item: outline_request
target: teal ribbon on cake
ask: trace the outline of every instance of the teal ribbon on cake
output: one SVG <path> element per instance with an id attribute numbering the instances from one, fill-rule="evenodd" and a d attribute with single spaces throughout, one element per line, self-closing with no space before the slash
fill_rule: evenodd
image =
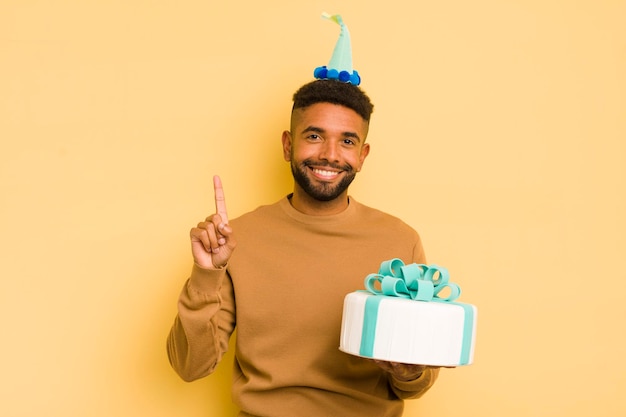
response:
<path id="1" fill-rule="evenodd" d="M 378 273 L 368 275 L 365 279 L 365 287 L 373 294 L 397 297 L 408 298 L 419 301 L 430 301 L 434 300 L 445 301 L 455 301 L 460 295 L 461 291 L 458 285 L 449 281 L 449 273 L 446 268 L 435 265 L 413 264 L 405 265 L 402 260 L 396 258 L 382 262 Z M 447 288 L 451 291 L 448 296 L 441 295 L 442 291 Z M 376 283 L 380 284 L 380 288 L 376 288 Z"/>
<path id="2" fill-rule="evenodd" d="M 374 295 L 367 299 L 365 305 L 365 320 L 363 325 L 360 349 L 360 355 L 373 358 L 373 353 L 379 304 L 386 297 L 399 297 L 424 302 L 443 302 L 461 306 L 464 310 L 465 314 L 461 357 L 459 363 L 464 364 L 469 363 L 472 339 L 474 316 L 474 311 L 471 305 L 454 302 L 461 295 L 461 289 L 456 283 L 450 282 L 450 277 L 447 269 L 438 265 L 412 264 L 405 265 L 402 260 L 395 258 L 381 263 L 378 273 L 368 275 L 365 279 L 364 283 L 367 290 Z M 445 296 L 444 290 L 448 290 Z"/>

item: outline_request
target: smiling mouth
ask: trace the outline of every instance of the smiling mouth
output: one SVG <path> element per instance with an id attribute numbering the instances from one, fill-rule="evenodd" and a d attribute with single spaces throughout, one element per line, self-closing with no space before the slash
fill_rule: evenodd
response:
<path id="1" fill-rule="evenodd" d="M 318 178 L 324 180 L 332 180 L 338 177 L 341 172 L 342 171 L 336 171 L 318 168 L 315 168 L 309 167 L 317 179 Z"/>

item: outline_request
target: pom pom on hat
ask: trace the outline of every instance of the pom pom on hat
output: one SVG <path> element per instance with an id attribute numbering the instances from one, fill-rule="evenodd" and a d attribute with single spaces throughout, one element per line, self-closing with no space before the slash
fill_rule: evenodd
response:
<path id="1" fill-rule="evenodd" d="M 317 67 L 314 71 L 315 78 L 320 79 L 333 79 L 352 84 L 356 86 L 360 85 L 361 79 L 357 71 L 352 68 L 352 55 L 350 34 L 340 15 L 330 15 L 324 12 L 321 16 L 340 25 L 341 30 L 330 61 L 327 66 Z"/>

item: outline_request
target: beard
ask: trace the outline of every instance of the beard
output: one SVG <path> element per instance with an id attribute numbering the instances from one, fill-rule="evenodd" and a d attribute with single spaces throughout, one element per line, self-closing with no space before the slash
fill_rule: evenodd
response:
<path id="1" fill-rule="evenodd" d="M 291 164 L 291 169 L 295 182 L 311 197 L 319 201 L 330 201 L 336 199 L 345 191 L 355 178 L 356 173 L 352 167 L 348 164 L 341 166 L 335 164 L 323 163 L 316 163 L 309 159 L 303 161 L 298 165 L 295 164 L 292 157 Z M 324 182 L 318 184 L 314 184 L 307 174 L 310 165 L 314 165 L 318 167 L 324 167 L 342 170 L 345 174 L 339 183 L 334 185 Z"/>

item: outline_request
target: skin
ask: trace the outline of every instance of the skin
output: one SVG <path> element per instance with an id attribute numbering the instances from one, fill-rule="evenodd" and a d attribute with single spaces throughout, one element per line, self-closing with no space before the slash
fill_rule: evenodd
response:
<path id="1" fill-rule="evenodd" d="M 200 267 L 206 269 L 219 269 L 224 267 L 230 258 L 236 246 L 236 242 L 232 229 L 228 224 L 228 217 L 222 184 L 219 176 L 214 176 L 213 180 L 215 201 L 215 214 L 211 215 L 201 222 L 195 227 L 191 229 L 190 234 L 192 253 L 195 263 Z"/>
<path id="2" fill-rule="evenodd" d="M 328 103 L 317 103 L 303 109 L 295 109 L 292 114 L 290 131 L 283 131 L 282 142 L 284 159 L 291 164 L 294 177 L 299 176 L 294 183 L 293 195 L 290 202 L 296 210 L 309 215 L 322 216 L 340 213 L 349 206 L 348 185 L 361 169 L 371 147 L 365 142 L 369 126 L 368 122 L 354 111 L 344 106 Z M 228 224 L 228 217 L 223 189 L 220 177 L 216 175 L 213 179 L 215 202 L 215 213 L 190 230 L 192 253 L 195 262 L 199 267 L 207 269 L 219 269 L 225 267 L 237 245 L 232 228 Z M 399 380 L 408 381 L 418 378 L 427 367 L 438 371 L 438 367 L 390 362 L 374 360 L 376 364 Z"/>
<path id="3" fill-rule="evenodd" d="M 328 103 L 318 103 L 303 109 L 297 109 L 292 113 L 291 130 L 283 132 L 282 141 L 284 159 L 291 163 L 292 170 L 300 170 L 305 179 L 321 194 L 323 190 L 331 190 L 339 186 L 346 178 L 350 181 L 361 169 L 371 147 L 365 141 L 369 127 L 367 122 L 353 110 L 342 106 Z M 309 215 L 330 215 L 340 213 L 348 207 L 349 202 L 347 184 L 341 193 L 332 199 L 324 201 L 318 198 L 296 181 L 294 187 L 291 203 L 295 209 Z"/>

